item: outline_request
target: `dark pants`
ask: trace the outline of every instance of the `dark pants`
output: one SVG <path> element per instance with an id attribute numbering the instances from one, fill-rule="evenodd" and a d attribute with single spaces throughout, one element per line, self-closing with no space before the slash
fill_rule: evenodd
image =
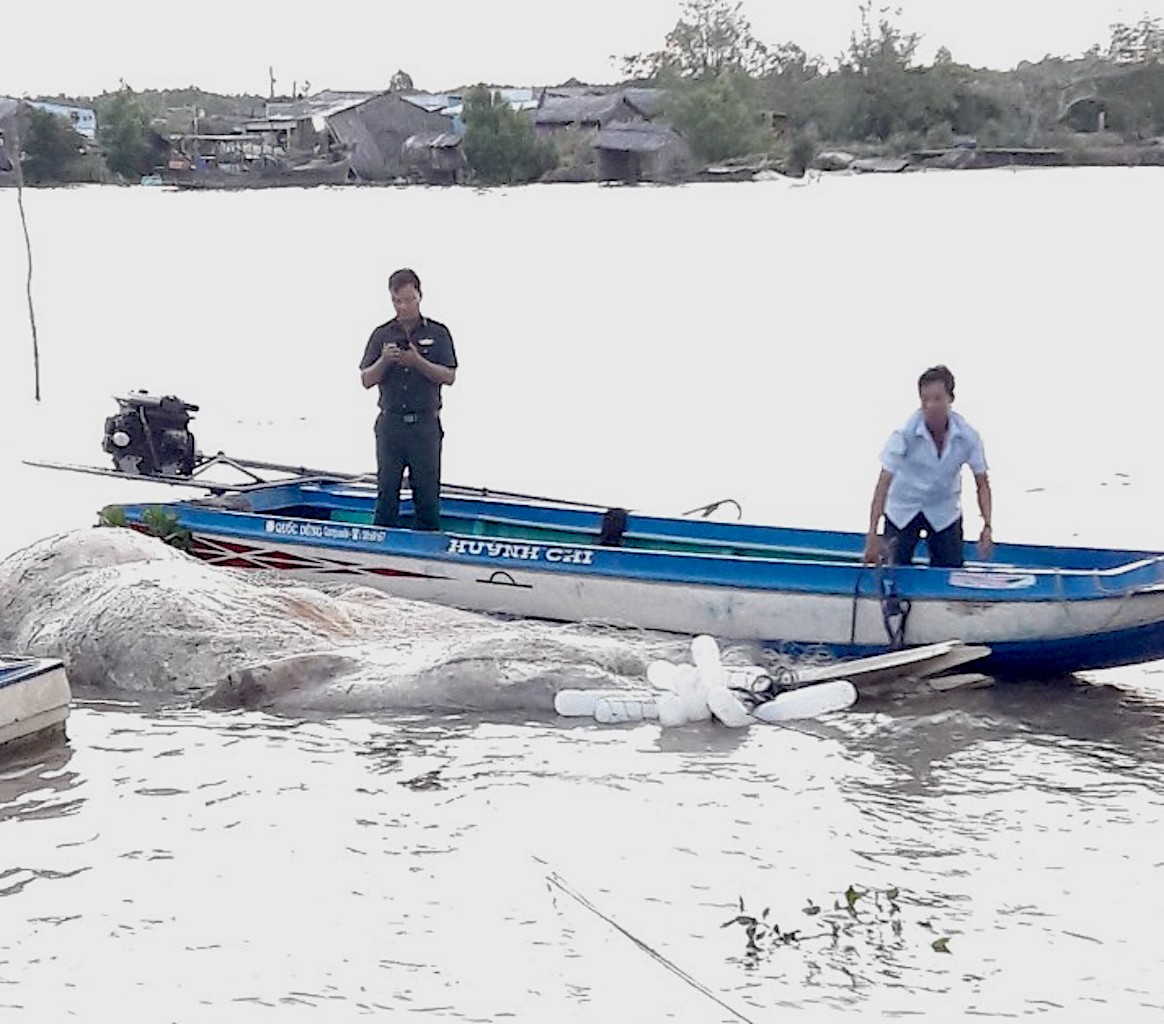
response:
<path id="1" fill-rule="evenodd" d="M 934 531 L 923 514 L 919 513 L 903 528 L 899 528 L 885 517 L 884 540 L 888 547 L 891 564 L 904 565 L 911 563 L 922 532 L 925 531 L 930 567 L 955 568 L 964 565 L 963 548 L 963 524 L 961 515 L 951 525 L 940 531 Z"/>
<path id="2" fill-rule="evenodd" d="M 374 517 L 375 526 L 400 527 L 399 502 L 404 470 L 408 469 L 414 509 L 413 529 L 435 531 L 440 529 L 440 469 L 443 432 L 437 412 L 404 415 L 381 411 L 375 426 L 377 465 L 377 498 Z"/>

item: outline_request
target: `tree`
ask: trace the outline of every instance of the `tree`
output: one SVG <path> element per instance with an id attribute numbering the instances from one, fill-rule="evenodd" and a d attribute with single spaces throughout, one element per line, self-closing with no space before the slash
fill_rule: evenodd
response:
<path id="1" fill-rule="evenodd" d="M 1159 18 L 1149 17 L 1146 13 L 1136 25 L 1118 23 L 1111 25 L 1111 40 L 1108 52 L 1109 57 L 1113 62 L 1123 64 L 1139 64 L 1157 62 L 1164 58 L 1164 26 Z"/>
<path id="2" fill-rule="evenodd" d="M 64 118 L 36 107 L 29 107 L 27 128 L 22 141 L 23 152 L 22 171 L 25 181 L 30 184 L 77 181 L 81 176 L 81 163 L 85 150 L 85 140 Z"/>
<path id="3" fill-rule="evenodd" d="M 908 127 L 917 127 L 919 121 L 913 86 L 909 73 L 920 37 L 913 33 L 904 33 L 886 17 L 887 9 L 878 10 L 876 27 L 873 22 L 872 0 L 866 0 L 859 5 L 860 30 L 851 36 L 848 58 L 841 69 L 852 89 L 851 134 L 856 138 L 874 137 L 883 141 L 896 131 Z"/>
<path id="4" fill-rule="evenodd" d="M 111 171 L 121 176 L 136 179 L 153 170 L 153 152 L 150 138 L 149 117 L 131 88 L 123 87 L 99 111 L 98 139 L 104 149 L 106 162 Z"/>
<path id="5" fill-rule="evenodd" d="M 514 110 L 503 97 L 482 84 L 469 91 L 465 98 L 463 118 L 466 125 L 463 143 L 466 160 L 479 179 L 486 184 L 514 184 L 535 181 L 556 165 L 556 155 L 552 144 L 537 138 L 531 121 Z"/>
<path id="6" fill-rule="evenodd" d="M 745 98 L 747 81 L 742 75 L 725 72 L 713 80 L 679 81 L 668 89 L 664 108 L 669 121 L 686 139 L 694 155 L 707 163 L 753 153 L 768 141 L 761 137 L 756 117 Z"/>
<path id="7" fill-rule="evenodd" d="M 683 78 L 714 80 L 725 72 L 742 72 L 749 75 L 761 75 L 770 68 L 769 49 L 752 35 L 750 24 L 742 12 L 742 3 L 728 0 L 684 0 L 680 19 L 666 37 L 662 51 L 621 58 L 624 72 L 630 78 L 656 78 L 668 72 Z"/>
<path id="8" fill-rule="evenodd" d="M 414 89 L 414 85 L 412 77 L 405 70 L 399 70 L 390 78 L 389 90 L 393 92 L 399 92 L 410 91 Z"/>
<path id="9" fill-rule="evenodd" d="M 757 80 L 749 93 L 757 106 L 786 118 L 788 124 L 801 125 L 807 120 L 806 104 L 810 91 L 806 86 L 822 76 L 822 63 L 819 58 L 811 57 L 800 47 L 792 42 L 771 47 L 769 68 L 766 74 Z"/>

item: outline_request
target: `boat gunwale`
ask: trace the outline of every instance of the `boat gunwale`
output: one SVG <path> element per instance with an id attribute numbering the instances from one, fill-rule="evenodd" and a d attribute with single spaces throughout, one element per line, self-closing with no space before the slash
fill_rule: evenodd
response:
<path id="1" fill-rule="evenodd" d="M 0 688 L 28 681 L 53 671 L 64 668 L 64 662 L 59 659 L 30 656 L 30 657 L 5 655 L 0 657 Z"/>
<path id="2" fill-rule="evenodd" d="M 608 567 L 559 563 L 548 569 L 535 563 L 520 566 L 526 571 L 567 572 L 652 581 L 662 584 L 699 585 L 777 592 L 830 594 L 866 599 L 877 598 L 873 587 L 863 591 L 861 579 L 875 579 L 878 567 L 862 563 L 858 557 L 769 557 L 748 554 L 602 545 L 586 540 L 548 544 L 613 554 L 620 564 Z M 1153 555 L 1113 567 L 1068 568 L 971 561 L 958 570 L 933 570 L 927 565 L 896 566 L 892 571 L 899 590 L 911 598 L 997 604 L 1125 598 L 1152 591 L 1164 580 L 1164 555 Z M 433 549 L 429 538 L 474 542 L 533 546 L 539 542 L 518 538 L 501 538 L 451 531 L 425 532 L 323 520 L 271 511 L 235 509 L 198 501 L 161 504 L 188 510 L 195 522 L 186 524 L 192 531 L 221 537 L 271 535 L 252 524 L 258 521 L 319 522 L 386 534 L 379 541 L 348 537 L 306 537 L 277 533 L 276 541 L 304 548 L 351 550 L 452 563 L 464 562 L 465 555 L 481 563 L 514 568 L 514 558 L 482 552 L 454 552 L 448 547 Z M 724 577 L 724 573 L 668 572 L 645 567 L 665 558 L 695 566 L 743 566 L 814 574 L 812 581 Z M 547 528 L 543 523 L 485 515 L 474 517 L 502 525 Z M 139 519 L 144 511 L 159 503 L 139 503 L 122 506 L 130 520 Z M 1008 576 L 1032 578 L 1031 586 L 1006 587 L 991 584 Z M 963 573 L 982 582 L 950 583 L 950 573 Z M 692 543 L 729 548 L 732 543 L 707 539 Z M 245 530 L 229 530 L 231 521 L 249 524 Z M 625 536 L 637 540 L 645 535 L 630 530 Z"/>

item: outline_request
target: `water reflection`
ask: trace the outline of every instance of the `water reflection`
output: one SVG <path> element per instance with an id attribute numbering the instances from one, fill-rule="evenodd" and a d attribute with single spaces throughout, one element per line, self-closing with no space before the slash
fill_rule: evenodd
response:
<path id="1" fill-rule="evenodd" d="M 73 793 L 81 781 L 79 774 L 69 768 L 74 752 L 72 746 L 64 740 L 57 740 L 49 748 L 31 749 L 4 761 L 0 768 L 0 823 L 66 815 L 75 812 L 79 806 L 81 798 Z"/>
<path id="2" fill-rule="evenodd" d="M 950 766 L 986 746 L 997 753 L 1000 747 L 1024 748 L 1029 756 L 1042 749 L 1047 759 L 1059 761 L 1065 751 L 1093 771 L 1122 773 L 1147 781 L 1164 779 L 1164 701 L 1151 694 L 1130 692 L 1119 687 L 1070 678 L 1032 682 L 999 684 L 985 689 L 918 696 L 895 702 L 861 701 L 856 712 L 836 719 L 852 750 L 869 754 L 886 767 L 885 780 L 904 794 L 923 795 L 943 792 L 951 783 Z"/>

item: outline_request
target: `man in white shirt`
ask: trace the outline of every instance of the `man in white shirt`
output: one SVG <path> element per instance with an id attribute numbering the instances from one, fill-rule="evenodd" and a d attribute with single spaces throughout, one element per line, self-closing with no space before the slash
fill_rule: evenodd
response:
<path id="1" fill-rule="evenodd" d="M 963 565 L 963 526 L 961 506 L 961 468 L 969 465 L 976 483 L 978 506 L 984 522 L 978 541 L 978 554 L 987 560 L 993 552 L 992 525 L 992 497 L 983 445 L 978 432 L 950 406 L 954 399 L 954 376 L 944 364 L 928 368 L 918 379 L 920 407 L 888 440 L 880 455 L 882 468 L 874 491 L 864 554 L 865 562 L 889 561 L 893 564 L 909 564 L 924 531 L 931 567 L 953 568 Z M 884 515 L 884 536 L 877 530 Z"/>

